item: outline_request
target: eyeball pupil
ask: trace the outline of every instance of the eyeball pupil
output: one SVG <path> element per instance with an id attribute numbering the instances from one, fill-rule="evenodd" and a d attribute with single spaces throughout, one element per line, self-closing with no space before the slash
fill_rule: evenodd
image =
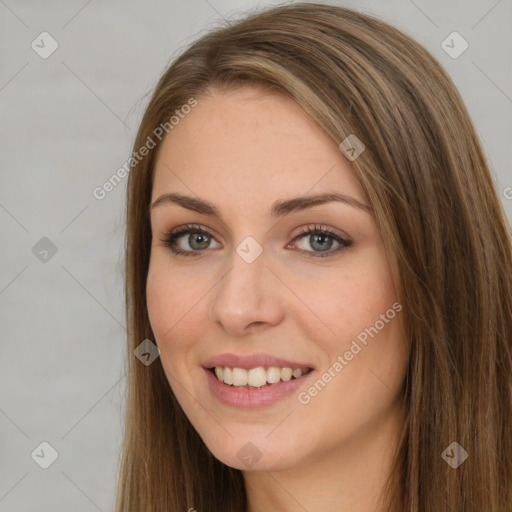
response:
<path id="1" fill-rule="evenodd" d="M 203 234 L 192 234 L 189 236 L 189 240 L 190 246 L 199 250 L 204 248 L 208 245 L 209 239 L 209 235 Z M 199 245 L 199 247 L 194 247 L 194 240 L 199 240 L 198 244 L 195 245 Z M 201 238 L 203 238 L 203 240 L 201 243 Z"/>
<path id="2" fill-rule="evenodd" d="M 312 246 L 314 246 L 314 243 L 319 243 L 319 248 L 322 249 L 327 249 L 327 250 L 331 247 L 332 243 L 333 242 L 331 237 L 322 234 L 318 234 L 316 235 L 312 235 L 312 240 L 313 238 L 314 242 L 312 242 Z M 323 243 L 322 241 L 318 242 L 320 238 L 321 241 L 323 238 Z M 329 243 L 330 240 L 330 245 Z"/>

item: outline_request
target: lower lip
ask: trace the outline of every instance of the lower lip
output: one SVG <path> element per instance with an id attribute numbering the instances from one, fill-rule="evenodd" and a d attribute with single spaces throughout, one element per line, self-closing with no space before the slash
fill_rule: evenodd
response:
<path id="1" fill-rule="evenodd" d="M 266 406 L 273 404 L 289 396 L 295 392 L 310 378 L 314 371 L 311 371 L 297 379 L 292 379 L 286 382 L 281 382 L 259 388 L 240 388 L 228 385 L 218 380 L 216 376 L 209 370 L 205 369 L 209 386 L 211 391 L 219 401 L 226 405 L 241 408 L 250 408 Z"/>

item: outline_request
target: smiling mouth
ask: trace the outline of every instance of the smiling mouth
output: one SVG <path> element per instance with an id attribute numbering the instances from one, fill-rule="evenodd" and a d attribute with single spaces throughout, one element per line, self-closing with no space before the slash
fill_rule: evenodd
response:
<path id="1" fill-rule="evenodd" d="M 296 379 L 298 379 L 314 370 L 311 368 L 301 368 L 279 367 L 272 366 L 266 367 L 259 367 L 248 369 L 233 367 L 224 367 L 218 366 L 207 369 L 216 376 L 217 380 L 231 387 L 250 389 L 266 387 Z"/>

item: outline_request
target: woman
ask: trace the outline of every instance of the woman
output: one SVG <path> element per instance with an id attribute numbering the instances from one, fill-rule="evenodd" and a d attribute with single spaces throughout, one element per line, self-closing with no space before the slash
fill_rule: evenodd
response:
<path id="1" fill-rule="evenodd" d="M 454 85 L 437 61 L 408 36 L 375 18 L 344 8 L 320 4 L 295 4 L 266 10 L 204 36 L 178 57 L 158 82 L 137 133 L 127 191 L 126 287 L 129 353 L 138 353 L 143 339 L 146 361 L 130 356 L 128 403 L 117 511 L 315 511 L 502 512 L 512 510 L 512 276 L 511 233 L 472 122 Z"/>

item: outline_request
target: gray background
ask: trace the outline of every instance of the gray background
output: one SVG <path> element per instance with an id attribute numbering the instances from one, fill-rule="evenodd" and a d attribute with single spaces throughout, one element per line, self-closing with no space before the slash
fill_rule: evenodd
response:
<path id="1" fill-rule="evenodd" d="M 91 191 L 105 182 L 129 157 L 136 128 L 151 90 L 162 71 L 177 52 L 215 24 L 272 2 L 221 0 L 149 0 L 30 1 L 0 0 L 0 70 L 1 148 L 0 227 L 3 241 L 0 256 L 0 323 L 2 335 L 0 369 L 0 512 L 80 512 L 113 510 L 124 409 L 125 375 L 125 343 L 122 262 L 125 181 L 101 200 L 94 199 Z M 512 91 L 511 36 L 512 0 L 389 0 L 341 1 L 337 3 L 375 14 L 410 34 L 432 52 L 448 71 L 461 92 L 483 142 L 507 215 L 512 219 L 511 133 Z M 452 31 L 458 31 L 470 46 L 455 60 L 440 45 Z M 45 60 L 31 48 L 32 40 L 48 50 L 50 40 L 37 37 L 45 30 L 58 42 L 58 49 Z M 46 440 L 59 454 L 49 469 L 42 469 L 35 461 L 49 460 L 50 450 L 38 446 Z M 47 237 L 58 250 L 54 255 L 40 252 L 49 243 L 41 238 Z"/>

